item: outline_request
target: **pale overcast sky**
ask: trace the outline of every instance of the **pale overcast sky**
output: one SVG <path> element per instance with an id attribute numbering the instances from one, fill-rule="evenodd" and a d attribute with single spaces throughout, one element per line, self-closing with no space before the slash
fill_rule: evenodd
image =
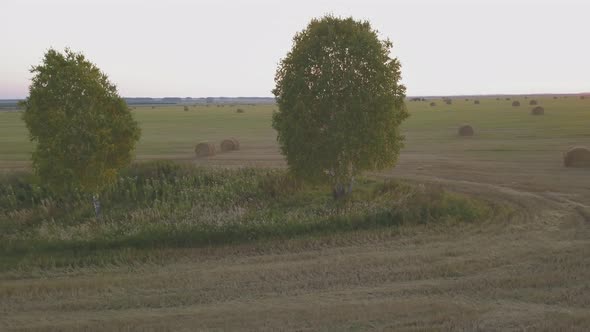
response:
<path id="1" fill-rule="evenodd" d="M 121 95 L 130 97 L 193 96 L 271 96 L 277 64 L 291 47 L 293 35 L 306 27 L 311 18 L 331 14 L 369 20 L 374 28 L 394 43 L 393 53 L 402 63 L 403 81 L 410 95 L 441 95 L 464 94 L 573 92 L 590 91 L 590 0 L 411 0 L 388 1 L 370 0 L 358 1 L 314 0 L 280 1 L 261 0 L 247 1 L 230 0 L 208 1 L 168 0 L 0 0 L 0 98 L 21 98 L 28 94 L 30 66 L 39 63 L 45 51 L 51 47 L 61 50 L 66 46 L 83 53 L 103 70 L 117 86 Z"/>

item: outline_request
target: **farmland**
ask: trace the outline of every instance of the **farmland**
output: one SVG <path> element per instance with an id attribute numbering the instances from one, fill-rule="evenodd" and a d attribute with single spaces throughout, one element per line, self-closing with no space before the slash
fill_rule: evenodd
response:
<path id="1" fill-rule="evenodd" d="M 323 232 L 307 235 L 184 247 L 161 245 L 149 251 L 144 248 L 114 248 L 89 259 L 72 255 L 72 259 L 29 260 L 30 264 L 7 263 L 0 273 L 0 329 L 65 330 L 82 327 L 88 330 L 143 329 L 223 329 L 274 330 L 278 329 L 365 330 L 506 330 L 523 329 L 546 330 L 581 330 L 590 325 L 590 173 L 588 169 L 563 168 L 562 153 L 572 146 L 590 146 L 590 100 L 569 96 L 565 98 L 511 96 L 511 100 L 479 97 L 480 104 L 457 97 L 450 106 L 439 99 L 432 108 L 429 101 L 407 102 L 411 116 L 402 126 L 407 141 L 396 168 L 367 175 L 367 182 L 359 185 L 359 191 L 371 192 L 384 181 L 400 181 L 405 185 L 443 187 L 446 191 L 485 203 L 490 210 L 481 215 L 483 219 L 468 222 L 410 223 L 388 227 L 364 228 L 330 234 Z M 190 106 L 187 112 L 178 106 L 136 106 L 133 110 L 143 132 L 137 150 L 137 161 L 167 159 L 215 169 L 250 167 L 264 169 L 286 167 L 270 124 L 273 105 Z M 31 146 L 18 112 L 0 112 L 0 168 L 6 173 L 28 169 Z M 242 149 L 203 159 L 194 158 L 194 145 L 202 141 L 219 142 L 226 137 L 237 137 Z M 529 99 L 536 99 L 545 109 L 545 116 L 530 116 Z M 458 137 L 457 128 L 467 122 L 475 129 L 474 137 Z M 321 193 L 314 193 L 320 199 L 308 204 L 326 207 Z M 66 240 L 75 235 L 64 232 L 57 237 Z M 512 107 L 513 100 L 520 100 L 521 107 Z M 288 199 L 281 204 L 294 205 Z"/>
<path id="2" fill-rule="evenodd" d="M 456 155 L 471 160 L 539 161 L 539 157 L 549 164 L 560 164 L 559 156 L 568 146 L 588 143 L 587 125 L 584 121 L 588 115 L 590 101 L 571 96 L 567 99 L 535 98 L 546 110 L 545 116 L 531 118 L 528 100 L 521 97 L 513 97 L 522 101 L 522 107 L 511 107 L 511 101 L 480 98 L 481 104 L 475 106 L 472 100 L 458 99 L 448 106 L 439 99 L 436 107 L 430 107 L 428 102 L 407 102 L 412 115 L 403 125 L 407 140 L 402 159 L 415 153 L 439 151 L 441 156 L 452 157 Z M 200 164 L 216 165 L 251 164 L 266 166 L 284 165 L 276 143 L 276 134 L 270 124 L 274 105 L 258 105 L 190 106 L 188 112 L 183 111 L 183 106 L 134 106 L 134 113 L 142 129 L 142 136 L 137 149 L 137 160 L 169 159 L 194 160 L 194 145 L 201 141 L 219 142 L 224 138 L 232 136 L 239 138 L 243 146 L 241 151 L 230 154 L 222 154 L 205 161 L 195 161 Z M 18 112 L 0 112 L 0 169 L 28 167 L 32 147 L 28 140 L 26 130 Z M 462 123 L 468 123 L 475 127 L 476 136 L 468 141 L 456 138 L 456 130 Z M 245 114 L 235 113 L 237 108 L 245 109 Z"/>

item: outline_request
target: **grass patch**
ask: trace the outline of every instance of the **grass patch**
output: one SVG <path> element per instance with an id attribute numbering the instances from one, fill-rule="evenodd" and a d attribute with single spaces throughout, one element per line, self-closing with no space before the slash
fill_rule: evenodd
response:
<path id="1" fill-rule="evenodd" d="M 145 249 L 180 248 L 233 244 L 274 239 L 284 239 L 309 235 L 321 235 L 403 225 L 449 222 L 470 222 L 486 219 L 491 213 L 490 207 L 484 202 L 444 191 L 441 187 L 415 186 L 394 181 L 380 182 L 368 179 L 359 180 L 353 194 L 343 200 L 334 201 L 327 187 L 301 184 L 284 171 L 268 169 L 209 169 L 169 162 L 151 162 L 135 165 L 123 172 L 115 186 L 101 194 L 103 213 L 97 220 L 94 216 L 90 197 L 75 192 L 67 197 L 57 197 L 38 183 L 34 176 L 25 172 L 6 175 L 0 179 L 0 265 L 1 269 L 24 268 L 31 266 L 82 266 L 116 262 L 127 253 Z"/>

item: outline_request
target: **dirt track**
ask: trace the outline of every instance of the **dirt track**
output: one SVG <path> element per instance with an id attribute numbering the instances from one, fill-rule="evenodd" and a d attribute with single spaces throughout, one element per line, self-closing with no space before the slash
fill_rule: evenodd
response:
<path id="1" fill-rule="evenodd" d="M 510 162 L 480 162 L 421 153 L 405 153 L 396 170 L 378 175 L 422 182 L 437 182 L 450 189 L 471 194 L 510 207 L 511 211 L 487 222 L 454 226 L 417 227 L 383 232 L 365 232 L 330 238 L 311 239 L 238 247 L 169 251 L 172 263 L 57 272 L 40 278 L 3 281 L 0 287 L 0 329 L 89 330 L 331 330 L 587 330 L 590 325 L 590 175 L 589 170 L 565 170 L 558 164 Z"/>

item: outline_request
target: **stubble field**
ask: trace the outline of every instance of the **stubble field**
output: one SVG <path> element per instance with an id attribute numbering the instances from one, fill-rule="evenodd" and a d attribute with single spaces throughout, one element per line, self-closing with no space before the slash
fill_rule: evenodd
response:
<path id="1" fill-rule="evenodd" d="M 386 230 L 372 230 L 229 246 L 157 250 L 138 263 L 78 268 L 54 268 L 29 271 L 10 270 L 0 272 L 0 330 L 333 330 L 574 330 L 585 331 L 590 323 L 590 170 L 563 168 L 562 153 L 572 146 L 590 146 L 590 101 L 571 96 L 567 98 L 535 97 L 545 109 L 545 116 L 530 116 L 529 98 L 511 96 L 512 100 L 480 97 L 481 105 L 456 98 L 450 106 L 437 99 L 435 108 L 427 102 L 408 102 L 411 116 L 403 125 L 407 140 L 396 168 L 370 175 L 375 178 L 393 178 L 418 183 L 435 183 L 449 190 L 473 196 L 504 207 L 488 220 L 476 223 L 453 225 L 416 225 Z M 273 105 L 231 106 L 190 107 L 186 113 L 181 106 L 135 108 L 135 114 L 143 132 L 137 153 L 138 160 L 161 159 L 188 160 L 203 166 L 237 167 L 241 166 L 284 167 L 270 122 Z M 9 171 L 27 167 L 31 147 L 18 113 L 0 112 L 0 168 Z M 238 137 L 242 150 L 220 154 L 207 159 L 194 159 L 193 148 L 198 141 L 218 142 L 225 137 Z M 458 138 L 457 127 L 466 122 L 475 128 L 475 137 Z M 520 100 L 521 107 L 510 106 L 513 100 Z M 246 113 L 234 112 L 240 106 Z"/>

